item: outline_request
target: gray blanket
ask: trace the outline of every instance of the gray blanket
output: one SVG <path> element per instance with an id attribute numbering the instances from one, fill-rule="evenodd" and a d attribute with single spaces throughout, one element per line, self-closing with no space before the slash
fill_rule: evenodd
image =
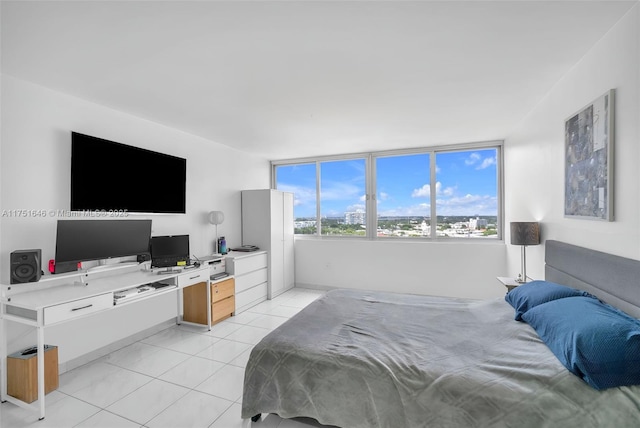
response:
<path id="1" fill-rule="evenodd" d="M 626 387 L 597 391 L 566 370 L 528 324 L 513 320 L 514 311 L 502 298 L 480 301 L 348 290 L 334 290 L 317 300 L 263 339 L 252 351 L 245 371 L 242 417 L 247 418 L 260 413 L 275 413 L 285 418 L 301 416 L 313 418 L 324 424 L 347 428 L 368 427 L 453 427 L 581 427 L 640 427 L 640 387 Z"/>

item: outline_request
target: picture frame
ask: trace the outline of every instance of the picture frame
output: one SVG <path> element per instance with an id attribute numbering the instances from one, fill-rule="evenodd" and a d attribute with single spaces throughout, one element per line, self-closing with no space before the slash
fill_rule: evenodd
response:
<path id="1" fill-rule="evenodd" d="M 611 89 L 565 120 L 565 196 L 564 217 L 606 221 L 614 221 L 614 112 L 615 90 Z"/>

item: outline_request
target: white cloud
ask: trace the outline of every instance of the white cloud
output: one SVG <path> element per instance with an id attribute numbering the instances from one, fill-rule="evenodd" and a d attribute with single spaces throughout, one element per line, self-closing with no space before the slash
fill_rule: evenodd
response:
<path id="1" fill-rule="evenodd" d="M 321 186 L 321 200 L 326 201 L 360 200 L 362 193 L 362 187 L 351 184 L 347 182 L 339 182 L 324 180 Z"/>
<path id="2" fill-rule="evenodd" d="M 415 198 L 422 197 L 429 197 L 430 195 L 430 184 L 426 184 L 421 187 L 421 188 L 413 190 L 411 196 Z M 436 183 L 436 187 L 438 184 L 440 183 Z"/>
<path id="3" fill-rule="evenodd" d="M 476 164 L 481 159 L 481 155 L 479 153 L 475 152 L 473 154 L 472 152 L 466 160 L 465 159 L 465 164 L 469 166 L 472 165 Z"/>
<path id="4" fill-rule="evenodd" d="M 316 192 L 315 188 L 306 187 L 280 183 L 278 185 L 278 189 L 286 192 L 290 192 L 294 193 L 294 206 L 302 206 L 311 204 L 315 205 L 316 201 Z"/>
<path id="5" fill-rule="evenodd" d="M 448 187 L 441 191 L 440 190 L 437 185 L 437 195 L 452 196 L 455 194 L 456 187 Z M 436 183 L 439 184 L 441 183 Z"/>
<path id="6" fill-rule="evenodd" d="M 406 207 L 399 207 L 391 208 L 384 210 L 379 210 L 377 215 L 384 217 L 403 216 L 430 217 L 430 204 L 426 203 L 418 204 Z"/>
<path id="7" fill-rule="evenodd" d="M 415 198 L 419 198 L 423 197 L 426 198 L 430 197 L 430 184 L 424 184 L 421 188 L 413 190 L 411 196 Z M 441 195 L 450 196 L 455 195 L 456 187 L 449 187 L 443 188 L 441 182 L 436 182 L 436 195 Z"/>
<path id="8" fill-rule="evenodd" d="M 465 165 L 469 166 L 476 165 L 476 170 L 486 169 L 491 166 L 496 164 L 496 157 L 491 157 L 483 158 L 479 153 L 475 152 L 469 155 L 469 156 L 465 161 Z"/>
<path id="9" fill-rule="evenodd" d="M 495 215 L 497 211 L 497 197 L 486 195 L 475 195 L 467 194 L 467 195 L 460 197 L 438 199 L 437 201 L 438 215 Z"/>
<path id="10" fill-rule="evenodd" d="M 481 170 L 479 169 L 484 169 L 491 166 L 496 164 L 496 159 L 492 157 L 490 158 L 485 158 L 481 164 L 476 169 Z"/>

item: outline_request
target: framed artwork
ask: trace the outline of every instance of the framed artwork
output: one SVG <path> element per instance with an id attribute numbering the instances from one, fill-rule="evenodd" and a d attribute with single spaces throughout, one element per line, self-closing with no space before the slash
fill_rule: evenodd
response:
<path id="1" fill-rule="evenodd" d="M 588 105 L 570 117 L 565 122 L 565 203 L 564 209 L 565 217 L 579 218 L 608 221 L 613 221 L 613 205 L 614 117 L 614 98 L 615 90 L 611 89 Z"/>

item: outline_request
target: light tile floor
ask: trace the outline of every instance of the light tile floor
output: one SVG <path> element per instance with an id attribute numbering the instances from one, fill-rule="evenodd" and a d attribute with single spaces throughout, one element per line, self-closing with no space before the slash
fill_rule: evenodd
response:
<path id="1" fill-rule="evenodd" d="M 252 427 L 251 421 L 240 418 L 244 371 L 251 349 L 267 334 L 324 293 L 323 291 L 295 288 L 271 300 L 263 302 L 246 311 L 213 326 L 210 332 L 206 328 L 185 324 L 171 327 L 61 375 L 59 388 L 46 396 L 46 418 L 39 422 L 37 412 L 29 411 L 10 403 L 3 403 L 0 408 L 0 428 L 86 428 L 90 427 L 113 428 L 127 427 L 168 428 L 223 428 Z M 263 415 L 261 422 L 252 425 L 259 428 L 307 428 L 320 425 L 308 419 L 284 420 L 275 415 Z"/>

